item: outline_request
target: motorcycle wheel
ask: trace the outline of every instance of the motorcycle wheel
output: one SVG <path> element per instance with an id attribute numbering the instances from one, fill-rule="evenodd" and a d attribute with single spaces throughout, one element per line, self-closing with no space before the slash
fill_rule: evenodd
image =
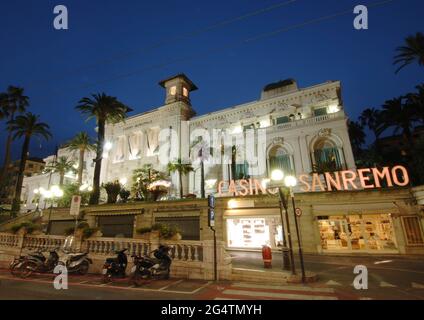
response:
<path id="1" fill-rule="evenodd" d="M 27 261 L 23 263 L 22 264 L 19 274 L 20 277 L 25 279 L 32 275 L 32 274 L 37 268 L 37 263 L 33 261 Z"/>
<path id="2" fill-rule="evenodd" d="M 110 274 L 106 274 L 102 276 L 102 283 L 107 284 L 105 283 L 110 283 L 112 280 L 112 278 Z"/>
<path id="3" fill-rule="evenodd" d="M 14 276 L 19 276 L 22 271 L 22 262 L 19 261 L 12 264 L 11 265 L 9 269 L 11 274 Z"/>
<path id="4" fill-rule="evenodd" d="M 134 274 L 131 277 L 130 281 L 136 286 L 141 286 L 146 283 L 147 280 L 151 278 L 151 276 L 150 272 L 146 272 L 140 273 L 138 272 Z"/>
<path id="5" fill-rule="evenodd" d="M 78 274 L 82 275 L 86 275 L 88 272 L 89 266 L 89 262 L 87 261 L 82 261 L 78 269 Z"/>

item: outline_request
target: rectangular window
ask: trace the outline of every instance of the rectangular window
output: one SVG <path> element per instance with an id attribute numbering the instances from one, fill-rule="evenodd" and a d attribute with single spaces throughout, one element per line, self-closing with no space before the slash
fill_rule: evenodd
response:
<path id="1" fill-rule="evenodd" d="M 176 226 L 180 231 L 183 240 L 191 240 L 196 241 L 200 240 L 200 218 L 195 216 L 191 217 L 159 217 L 155 218 L 155 223 L 159 223 L 171 226 L 172 225 Z"/>
<path id="2" fill-rule="evenodd" d="M 420 224 L 420 220 L 419 217 L 413 216 L 405 216 L 407 217 L 402 217 L 403 224 L 406 238 L 408 245 L 424 245 L 424 241 Z"/>
<path id="3" fill-rule="evenodd" d="M 284 124 L 289 122 L 289 117 L 287 116 L 283 116 L 285 117 L 280 117 L 276 119 L 276 123 L 277 125 L 282 124 Z"/>
<path id="4" fill-rule="evenodd" d="M 314 116 L 316 117 L 325 115 L 329 114 L 327 112 L 327 108 L 321 108 L 317 109 L 314 109 Z"/>

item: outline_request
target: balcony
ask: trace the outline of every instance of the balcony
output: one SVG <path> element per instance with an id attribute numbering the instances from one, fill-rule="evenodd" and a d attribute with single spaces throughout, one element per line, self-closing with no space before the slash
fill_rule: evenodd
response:
<path id="1" fill-rule="evenodd" d="M 322 123 L 338 119 L 343 119 L 345 118 L 345 114 L 343 110 L 339 110 L 341 111 L 335 113 L 323 115 L 322 116 L 312 117 L 304 119 L 292 121 L 287 123 L 275 125 L 269 128 L 272 128 L 272 130 L 284 130 L 297 128 L 301 127 L 310 126 L 318 123 Z"/>

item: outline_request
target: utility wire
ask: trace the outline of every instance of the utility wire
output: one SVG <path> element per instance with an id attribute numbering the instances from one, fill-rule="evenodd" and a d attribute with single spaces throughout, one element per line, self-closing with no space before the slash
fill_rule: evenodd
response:
<path id="1" fill-rule="evenodd" d="M 182 62 L 200 58 L 218 52 L 245 44 L 257 41 L 304 27 L 310 25 L 315 24 L 353 13 L 352 7 L 349 9 L 317 18 L 313 19 L 269 32 L 260 34 L 243 40 L 210 49 L 206 51 L 191 55 L 171 60 L 170 61 L 153 65 L 131 72 L 118 75 L 84 85 L 67 88 L 62 90 L 85 88 L 93 87 L 101 84 L 120 79 L 131 77 L 145 72 L 151 70 L 165 67 L 180 62 Z M 384 0 L 371 3 L 365 6 L 371 8 L 380 7 L 395 1 L 396 0 Z"/>
<path id="2" fill-rule="evenodd" d="M 54 77 L 49 80 L 55 80 L 66 79 L 67 76 L 78 74 L 86 69 L 94 69 L 98 67 L 112 63 L 116 61 L 123 60 L 142 53 L 147 53 L 153 50 L 178 41 L 196 36 L 234 23 L 278 9 L 291 4 L 300 0 L 285 0 L 287 1 L 277 3 L 268 7 L 257 10 L 237 17 L 222 21 L 212 25 L 201 28 L 197 30 L 175 36 L 145 47 L 140 48 L 129 51 L 116 54 L 109 58 L 92 63 L 87 65 L 74 68 L 72 71 L 66 72 L 66 75 L 61 74 L 61 77 Z M 44 83 L 36 82 L 35 86 Z"/>

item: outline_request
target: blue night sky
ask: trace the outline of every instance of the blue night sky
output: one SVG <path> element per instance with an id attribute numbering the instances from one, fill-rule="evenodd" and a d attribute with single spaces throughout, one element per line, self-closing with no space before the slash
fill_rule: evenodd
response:
<path id="1" fill-rule="evenodd" d="M 54 138 L 47 143 L 33 140 L 30 156 L 45 156 L 54 152 L 55 145 L 65 142 L 78 131 L 85 130 L 94 136 L 94 122 L 85 123 L 84 119 L 74 108 L 79 99 L 92 93 L 103 91 L 118 98 L 134 109 L 133 115 L 163 105 L 164 93 L 158 81 L 180 72 L 186 73 L 200 89 L 191 95 L 193 107 L 200 114 L 258 99 L 263 85 L 290 77 L 297 79 L 299 86 L 304 87 L 330 80 L 342 80 L 344 104 L 351 119 L 355 119 L 365 107 L 378 107 L 386 100 L 414 90 L 415 86 L 423 81 L 424 70 L 416 65 L 410 66 L 397 75 L 392 64 L 395 48 L 402 45 L 405 37 L 423 30 L 424 1 L 420 0 L 393 1 L 380 7 L 370 8 L 369 31 L 357 31 L 353 27 L 353 7 L 358 4 L 369 4 L 375 1 L 323 0 L 299 0 L 285 6 L 195 35 L 187 35 L 210 26 L 283 2 L 278 0 L 184 1 L 97 0 L 11 1 L 2 0 L 0 4 L 0 92 L 10 85 L 23 86 L 31 100 L 30 111 L 40 115 L 51 127 Z M 244 44 L 237 44 L 255 36 L 345 10 L 352 10 L 349 14 Z M 69 12 L 69 30 L 56 31 L 53 27 L 53 7 L 60 4 L 67 5 Z M 1 123 L 0 160 L 2 161 L 6 136 Z M 13 148 L 13 158 L 19 158 L 21 145 L 18 141 Z M 148 51 L 142 49 L 158 43 L 162 45 Z"/>

